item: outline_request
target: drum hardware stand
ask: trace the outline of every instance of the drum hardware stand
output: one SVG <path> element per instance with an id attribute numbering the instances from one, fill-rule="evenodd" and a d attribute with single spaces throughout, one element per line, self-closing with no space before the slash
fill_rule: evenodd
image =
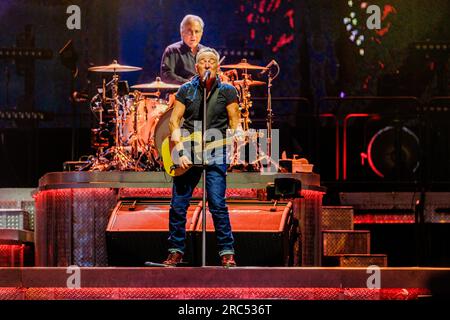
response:
<path id="1" fill-rule="evenodd" d="M 148 150 L 146 150 L 147 160 L 150 164 L 150 169 L 158 171 L 162 168 L 161 164 L 158 160 L 158 152 L 155 146 L 154 137 L 152 137 L 149 142 L 147 146 Z"/>
<path id="2" fill-rule="evenodd" d="M 249 162 L 251 159 L 241 159 L 242 148 L 244 148 L 244 155 L 246 155 L 245 147 L 250 144 L 258 146 L 258 137 L 262 137 L 262 135 L 256 132 L 253 133 L 251 129 L 247 130 L 249 131 L 244 132 L 244 139 L 241 143 L 237 142 L 234 142 L 234 149 L 231 150 L 235 152 L 230 155 L 231 160 L 230 161 L 230 168 L 237 168 L 238 171 L 253 172 L 261 171 L 258 164 L 259 158 L 254 161 Z M 257 152 L 260 149 L 256 148 Z M 261 153 L 260 151 L 256 153 Z"/>
<path id="3" fill-rule="evenodd" d="M 137 167 L 133 158 L 125 149 L 123 145 L 121 131 L 123 131 L 123 125 L 126 116 L 125 112 L 119 113 L 120 105 L 117 94 L 113 92 L 113 96 L 115 96 L 113 104 L 114 104 L 115 118 L 115 146 L 109 149 L 108 153 L 112 154 L 111 166 L 117 170 L 124 171 L 143 171 L 141 170 L 137 170 Z M 137 138 L 135 135 L 135 141 Z M 134 151 L 132 146 L 132 152 Z"/>
<path id="4" fill-rule="evenodd" d="M 241 113 L 241 119 L 240 119 L 244 133 L 244 142 L 235 148 L 235 151 L 233 155 L 231 155 L 230 166 L 231 167 L 243 166 L 243 170 L 248 171 L 249 165 L 250 165 L 246 160 L 240 161 L 241 148 L 246 146 L 250 142 L 249 137 L 249 125 L 251 122 L 249 115 L 249 110 L 252 106 L 250 87 L 247 83 L 250 81 L 250 77 L 245 68 L 242 74 L 243 78 L 242 85 L 236 86 L 233 80 L 232 84 L 236 87 L 238 91 L 241 98 L 239 104 L 239 109 Z"/>
<path id="5" fill-rule="evenodd" d="M 236 153 L 233 155 L 233 159 L 231 162 L 231 166 L 243 165 L 246 171 L 264 171 L 264 165 L 260 162 L 265 159 L 268 161 L 267 165 L 269 169 L 272 164 L 278 172 L 280 166 L 271 158 L 272 134 L 272 122 L 273 116 L 271 104 L 271 91 L 272 81 L 278 74 L 273 78 L 269 72 L 268 91 L 267 117 L 266 121 L 267 127 L 267 153 L 263 152 L 257 139 L 260 135 L 255 136 L 256 140 L 252 139 L 256 144 L 258 158 L 257 159 L 248 163 L 244 160 L 243 163 L 239 163 L 240 155 L 240 151 L 236 149 Z M 249 123 L 251 123 L 249 116 L 249 109 L 252 105 L 250 89 L 251 78 L 245 69 L 243 73 L 243 80 L 239 90 L 242 101 L 239 104 L 242 117 L 241 121 L 245 135 L 245 139 L 243 144 L 238 149 L 250 143 L 249 137 L 250 135 L 249 128 Z"/>
<path id="6" fill-rule="evenodd" d="M 115 126 L 114 137 L 114 146 L 103 152 L 101 152 L 99 148 L 99 154 L 92 168 L 95 171 L 97 167 L 99 171 L 104 171 L 114 169 L 122 171 L 132 170 L 135 171 L 144 171 L 142 170 L 137 170 L 137 167 L 132 157 L 124 150 L 120 134 L 123 129 L 123 125 L 126 115 L 124 114 L 124 110 L 120 110 L 123 105 L 119 100 L 118 87 L 119 76 L 114 72 L 112 81 L 107 84 L 112 83 L 112 96 L 111 100 L 112 108 L 111 112 L 114 112 L 114 117 L 113 122 Z M 103 80 L 103 89 L 102 96 L 104 102 L 108 100 L 106 96 L 106 87 L 105 80 Z M 110 158 L 109 163 L 107 158 Z"/>
<path id="7" fill-rule="evenodd" d="M 267 169 L 266 173 L 272 172 L 271 167 L 274 166 L 276 170 L 275 172 L 279 172 L 280 168 L 279 164 L 275 161 L 273 159 L 270 155 L 270 151 L 268 150 L 267 149 L 268 153 L 265 153 L 260 147 L 260 142 L 256 145 L 258 146 L 257 153 L 259 156 L 255 161 L 250 164 L 258 165 L 260 173 L 261 172 L 265 172 L 264 169 L 264 165 L 262 162 L 263 160 L 267 160 L 267 164 L 266 165 Z M 269 146 L 269 142 L 267 145 Z"/>
<path id="8" fill-rule="evenodd" d="M 100 95 L 100 92 L 92 98 L 90 104 L 91 111 L 95 114 L 98 112 L 99 116 L 97 119 L 99 123 L 99 129 L 91 129 L 91 136 L 94 130 L 100 130 L 106 125 L 103 121 L 103 106 L 105 102 L 104 90 L 105 86 L 105 79 L 103 79 L 101 102 L 97 101 Z M 100 161 L 100 157 L 103 152 L 103 147 L 97 147 L 97 148 L 96 156 L 91 156 L 87 159 L 91 163 L 79 170 L 82 171 L 89 167 L 89 171 L 104 171 L 105 161 Z M 91 148 L 96 148 L 96 146 L 91 142 Z M 105 160 L 107 159 L 102 159 Z"/>
<path id="9" fill-rule="evenodd" d="M 140 94 L 138 91 L 134 91 L 134 92 L 130 94 L 133 98 L 133 99 L 129 112 L 133 119 L 133 130 L 131 134 L 126 140 L 130 139 L 131 143 L 131 156 L 134 160 L 139 158 L 138 149 L 139 145 L 138 132 L 138 110 L 137 106 L 139 101 L 140 101 Z M 123 120 L 126 121 L 126 119 Z"/>
<path id="10" fill-rule="evenodd" d="M 244 78 L 243 85 L 241 88 L 241 93 L 242 101 L 239 105 L 242 117 L 241 121 L 243 125 L 243 129 L 246 133 L 249 129 L 249 123 L 251 123 L 250 119 L 249 118 L 249 108 L 252 107 L 251 94 L 249 88 L 247 84 L 249 77 L 248 73 L 246 73 L 246 69 L 243 74 Z"/>
<path id="11" fill-rule="evenodd" d="M 113 73 L 112 79 L 106 84 L 105 78 L 103 78 L 102 85 L 102 91 L 97 93 L 91 101 L 91 107 L 92 112 L 99 112 L 99 119 L 100 130 L 105 127 L 103 120 L 103 109 L 107 103 L 111 103 L 111 109 L 105 110 L 109 113 L 114 114 L 113 118 L 109 123 L 114 124 L 114 145 L 105 151 L 103 149 L 105 146 L 100 143 L 97 147 L 94 143 L 93 148 L 98 147 L 97 156 L 90 159 L 92 163 L 91 171 L 97 170 L 104 171 L 113 169 L 118 170 L 129 170 L 144 171 L 138 169 L 136 163 L 124 147 L 123 143 L 124 127 L 127 115 L 127 107 L 126 102 L 123 98 L 129 93 L 128 85 L 125 83 L 125 88 L 119 86 L 119 72 L 129 72 L 143 70 L 140 67 L 128 66 L 118 64 L 117 60 L 113 60 L 112 64 L 104 66 L 100 66 L 90 67 L 88 70 L 92 72 L 102 72 Z M 107 87 L 111 87 L 112 97 L 108 98 L 106 94 Z M 134 123 L 134 130 L 133 134 L 136 135 L 136 123 Z M 99 97 L 101 93 L 101 102 L 96 101 Z M 95 101 L 96 107 L 92 106 Z M 106 137 L 109 141 L 110 136 Z"/>
<path id="12" fill-rule="evenodd" d="M 133 160 L 138 158 L 138 142 L 139 144 L 138 137 L 138 116 L 137 99 L 134 99 L 132 105 L 131 110 L 133 117 L 133 133 L 132 142 L 131 146 L 132 146 L 131 152 Z"/>
<path id="13" fill-rule="evenodd" d="M 273 117 L 272 104 L 271 93 L 272 81 L 278 77 L 280 70 L 278 63 L 274 59 L 267 65 L 267 69 L 264 70 L 260 73 L 263 74 L 268 70 L 268 83 L 267 106 L 267 116 L 266 120 L 267 130 L 267 153 L 262 152 L 258 147 L 258 153 L 262 155 L 259 158 L 256 162 L 260 162 L 265 158 L 268 162 L 267 164 L 269 171 L 272 163 L 278 171 L 280 166 L 273 160 L 272 155 L 272 129 Z M 274 64 L 277 68 L 277 72 L 273 77 L 270 68 Z M 261 162 L 260 167 L 260 171 L 264 171 L 264 167 Z"/>

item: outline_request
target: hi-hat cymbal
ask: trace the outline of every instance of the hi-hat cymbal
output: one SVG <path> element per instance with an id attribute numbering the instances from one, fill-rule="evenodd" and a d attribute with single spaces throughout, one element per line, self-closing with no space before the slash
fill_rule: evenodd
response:
<path id="1" fill-rule="evenodd" d="M 226 65 L 222 65 L 221 68 L 225 68 L 240 69 L 244 69 L 261 70 L 265 70 L 269 68 L 255 65 L 248 64 L 246 59 L 242 59 L 242 60 L 240 63 L 236 64 Z"/>
<path id="2" fill-rule="evenodd" d="M 97 66 L 89 68 L 88 70 L 94 72 L 115 72 L 113 73 L 120 72 L 129 72 L 142 70 L 142 68 L 138 67 L 123 65 L 119 64 L 115 59 L 112 64 L 103 66 Z"/>
<path id="3" fill-rule="evenodd" d="M 255 86 L 264 85 L 267 83 L 263 81 L 251 80 L 247 79 L 249 80 L 237 80 L 232 82 L 234 86 L 235 85 L 244 85 L 244 84 L 248 86 Z"/>
<path id="4" fill-rule="evenodd" d="M 155 79 L 157 80 L 150 83 L 138 84 L 131 87 L 133 89 L 177 89 L 182 85 L 176 84 L 171 84 L 163 82 L 160 77 L 158 77 Z"/>

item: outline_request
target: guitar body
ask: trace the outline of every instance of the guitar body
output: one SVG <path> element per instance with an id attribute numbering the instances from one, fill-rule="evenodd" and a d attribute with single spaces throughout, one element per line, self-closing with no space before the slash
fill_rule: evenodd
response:
<path id="1" fill-rule="evenodd" d="M 175 144 L 170 140 L 170 137 L 166 137 L 163 141 L 161 147 L 161 158 L 163 162 L 163 167 L 167 174 L 173 177 L 179 176 L 183 174 L 190 169 L 193 165 L 191 167 L 184 169 L 178 166 L 179 161 L 178 160 L 179 158 L 178 153 L 175 148 Z M 181 143 L 183 143 L 184 149 L 190 151 L 193 149 L 193 157 L 195 158 L 190 160 L 195 164 L 201 164 L 202 136 L 201 132 L 194 132 L 188 136 L 181 138 Z M 210 150 L 214 148 L 220 147 L 231 142 L 233 138 L 229 138 L 207 143 L 206 151 Z"/>
<path id="2" fill-rule="evenodd" d="M 180 143 L 183 143 L 183 148 L 194 158 L 190 160 L 194 163 L 190 168 L 183 169 L 178 166 L 179 160 L 178 153 L 175 148 L 175 144 L 170 139 L 170 137 L 166 137 L 161 145 L 161 158 L 163 162 L 164 170 L 172 177 L 176 177 L 180 176 L 190 169 L 194 165 L 202 163 L 202 136 L 201 132 L 195 132 L 186 137 L 182 137 Z M 206 146 L 206 154 L 213 149 L 221 147 L 232 142 L 234 137 L 228 137 L 228 138 L 210 142 Z"/>
<path id="3" fill-rule="evenodd" d="M 191 168 L 192 166 L 188 168 L 184 169 L 178 166 L 178 154 L 175 148 L 175 144 L 170 140 L 170 137 L 166 137 L 163 141 L 161 147 L 161 158 L 163 162 L 163 166 L 166 173 L 173 177 L 179 176 L 183 174 Z M 181 137 L 181 142 L 183 145 L 190 144 L 194 143 L 194 151 L 198 151 L 196 149 L 201 149 L 201 133 L 195 132 L 190 135 L 186 137 Z M 189 147 L 185 147 L 185 150 L 190 150 L 192 146 L 187 146 Z"/>

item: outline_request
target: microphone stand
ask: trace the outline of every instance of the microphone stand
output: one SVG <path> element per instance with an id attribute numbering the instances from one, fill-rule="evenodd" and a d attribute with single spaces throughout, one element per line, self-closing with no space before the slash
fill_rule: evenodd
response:
<path id="1" fill-rule="evenodd" d="M 267 133 L 267 153 L 266 153 L 269 158 L 271 158 L 272 138 L 272 124 L 273 120 L 272 103 L 271 93 L 272 81 L 273 80 L 270 70 L 268 76 L 267 106 L 267 115 L 266 119 Z"/>
<path id="2" fill-rule="evenodd" d="M 278 64 L 275 60 L 272 60 L 267 66 L 268 69 L 263 70 L 262 75 L 268 70 L 268 76 L 267 99 L 267 115 L 266 119 L 267 133 L 267 142 L 266 144 L 267 150 L 265 155 L 259 158 L 259 161 L 266 157 L 268 169 L 267 169 L 270 173 L 272 164 L 273 164 L 276 170 L 279 171 L 279 166 L 273 161 L 272 156 L 272 129 L 273 119 L 272 100 L 271 91 L 272 85 L 272 81 L 277 78 L 280 72 L 280 68 Z M 269 68 L 275 64 L 277 71 L 274 76 Z M 262 162 L 260 170 L 262 172 L 264 168 Z M 262 153 L 259 149 L 260 155 Z"/>
<path id="3" fill-rule="evenodd" d="M 206 210 L 206 164 L 205 157 L 206 143 L 205 139 L 206 127 L 206 122 L 207 116 L 206 118 L 207 106 L 207 86 L 205 80 L 203 91 L 203 109 L 202 132 L 202 147 L 201 151 L 202 157 L 202 186 L 203 190 L 202 197 L 202 267 L 206 267 L 206 217 L 207 219 Z"/>

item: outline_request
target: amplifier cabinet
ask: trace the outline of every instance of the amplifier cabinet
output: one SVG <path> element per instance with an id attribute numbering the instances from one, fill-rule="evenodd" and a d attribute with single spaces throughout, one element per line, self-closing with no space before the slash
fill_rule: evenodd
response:
<path id="1" fill-rule="evenodd" d="M 274 206 L 272 202 L 254 201 L 229 201 L 227 202 L 233 234 L 235 241 L 236 261 L 238 266 L 287 266 L 290 254 L 291 255 L 289 243 L 290 228 L 292 227 L 292 202 L 279 202 Z M 206 258 L 206 265 L 220 265 L 220 259 L 218 255 L 218 251 L 211 213 L 207 210 L 206 233 L 207 231 Z M 197 265 L 201 263 L 202 218 L 201 215 L 195 233 L 196 252 L 197 256 Z"/>
<path id="2" fill-rule="evenodd" d="M 161 263 L 168 255 L 168 249 L 169 213 L 170 201 L 134 200 L 120 200 L 117 204 L 112 213 L 106 231 L 108 262 L 109 266 L 143 266 L 146 261 Z M 186 225 L 186 249 L 184 260 L 189 265 L 193 263 L 193 258 L 192 254 L 193 248 L 193 242 L 192 232 L 194 231 L 201 209 L 201 203 L 192 202 L 188 210 Z"/>

